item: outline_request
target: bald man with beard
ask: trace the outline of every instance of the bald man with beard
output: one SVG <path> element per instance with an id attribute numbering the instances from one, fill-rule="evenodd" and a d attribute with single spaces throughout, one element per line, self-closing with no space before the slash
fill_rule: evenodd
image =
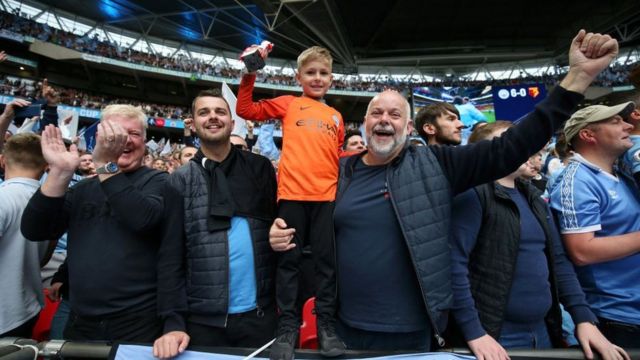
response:
<path id="1" fill-rule="evenodd" d="M 492 181 L 508 175 L 544 146 L 551 136 L 571 114 L 581 100 L 586 89 L 599 73 L 608 66 L 618 53 L 617 42 L 606 35 L 587 33 L 582 29 L 572 41 L 569 53 L 570 70 L 559 86 L 522 121 L 498 138 L 466 146 L 410 146 L 407 141 L 411 124 L 409 103 L 400 93 L 385 90 L 370 101 L 364 121 L 367 137 L 367 151 L 342 160 L 334 218 L 338 272 L 338 333 L 349 349 L 359 350 L 414 351 L 428 351 L 432 349 L 432 339 L 441 347 L 445 345 L 442 333 L 446 325 L 448 311 L 452 306 L 451 268 L 449 237 L 452 197 L 474 186 Z M 276 219 L 271 229 L 271 245 L 275 251 L 288 251 L 294 246 L 291 241 L 296 229 L 288 229 L 283 219 Z"/>

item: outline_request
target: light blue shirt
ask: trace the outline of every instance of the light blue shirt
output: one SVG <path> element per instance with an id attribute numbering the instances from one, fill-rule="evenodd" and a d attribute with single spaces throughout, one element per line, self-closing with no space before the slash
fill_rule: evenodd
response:
<path id="1" fill-rule="evenodd" d="M 0 299 L 0 334 L 18 327 L 39 313 L 44 302 L 40 272 L 40 261 L 46 253 L 48 242 L 32 242 L 24 238 L 20 229 L 22 215 L 31 197 L 39 187 L 38 180 L 27 178 L 14 177 L 0 184 L 0 275 L 0 288 L 2 292 Z"/>
<path id="2" fill-rule="evenodd" d="M 245 312 L 257 308 L 256 297 L 256 283 L 253 246 L 249 225 L 246 218 L 238 217 L 231 218 L 231 227 L 228 232 L 229 250 L 229 304 L 228 313 L 232 314 Z"/>
<path id="3" fill-rule="evenodd" d="M 590 163 L 579 155 L 575 155 L 551 191 L 551 207 L 558 213 L 559 225 L 563 234 L 594 232 L 596 237 L 619 235 L 640 231 L 640 203 L 634 182 L 621 174 L 614 176 Z M 619 259 L 583 266 L 576 266 L 576 271 L 589 303 L 596 314 L 601 317 L 626 323 L 640 324 L 640 252 Z"/>
<path id="4" fill-rule="evenodd" d="M 486 116 L 471 103 L 464 104 L 455 105 L 455 106 L 460 114 L 460 119 L 466 127 L 471 127 L 476 123 L 480 121 L 487 121 Z"/>
<path id="5" fill-rule="evenodd" d="M 631 174 L 636 174 L 634 173 L 640 172 L 640 135 L 631 135 L 630 138 L 633 142 L 633 146 L 628 150 L 626 152 L 623 157 L 624 162 L 626 166 L 631 172 Z"/>

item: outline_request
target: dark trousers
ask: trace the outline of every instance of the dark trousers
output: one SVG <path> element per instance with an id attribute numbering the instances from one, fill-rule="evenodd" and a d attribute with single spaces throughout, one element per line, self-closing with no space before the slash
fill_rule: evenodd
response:
<path id="1" fill-rule="evenodd" d="M 226 327 L 222 328 L 187 321 L 187 332 L 191 338 L 190 344 L 194 346 L 233 347 L 258 348 L 270 341 L 275 337 L 277 315 L 275 307 L 259 311 L 253 310 L 242 313 L 228 315 Z"/>
<path id="2" fill-rule="evenodd" d="M 336 329 L 338 335 L 345 343 L 348 349 L 353 350 L 395 351 L 406 351 L 427 352 L 432 350 L 431 347 L 432 332 L 430 327 L 421 331 L 396 333 L 369 331 L 355 328 L 350 326 L 338 318 Z"/>
<path id="3" fill-rule="evenodd" d="M 640 348 L 640 325 L 629 324 L 603 318 L 598 318 L 599 323 L 598 327 L 604 336 L 612 343 L 624 348 Z"/>
<path id="4" fill-rule="evenodd" d="M 64 337 L 66 340 L 89 341 L 121 341 L 145 343 L 152 343 L 161 335 L 163 330 L 162 323 L 155 313 L 128 314 L 110 317 L 80 317 L 72 311 L 69 316 L 64 332 Z"/>
<path id="5" fill-rule="evenodd" d="M 38 314 L 17 327 L 2 334 L 0 334 L 0 338 L 5 337 L 13 337 L 26 338 L 30 339 L 32 336 L 33 329 L 40 315 Z"/>
<path id="6" fill-rule="evenodd" d="M 280 315 L 278 327 L 278 333 L 297 331 L 300 325 L 300 304 L 305 300 L 300 298 L 300 287 L 299 280 L 303 255 L 302 250 L 306 245 L 310 245 L 314 267 L 316 290 L 315 312 L 320 326 L 324 322 L 333 321 L 336 310 L 336 298 L 337 290 L 336 283 L 335 246 L 333 226 L 334 202 L 316 202 L 280 200 L 278 216 L 284 219 L 289 228 L 296 228 L 294 239 L 296 247 L 289 251 L 278 253 L 278 262 L 276 286 L 276 297 Z"/>

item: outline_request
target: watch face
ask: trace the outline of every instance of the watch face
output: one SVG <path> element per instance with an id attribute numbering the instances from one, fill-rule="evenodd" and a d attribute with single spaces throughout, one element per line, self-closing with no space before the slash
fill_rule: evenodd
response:
<path id="1" fill-rule="evenodd" d="M 109 162 L 104 165 L 96 169 L 96 173 L 101 174 L 112 174 L 116 173 L 119 169 L 116 163 L 112 162 Z"/>
<path id="2" fill-rule="evenodd" d="M 105 169 L 106 169 L 108 173 L 113 173 L 117 172 L 119 168 L 118 167 L 116 163 L 110 162 L 106 164 L 105 165 Z"/>

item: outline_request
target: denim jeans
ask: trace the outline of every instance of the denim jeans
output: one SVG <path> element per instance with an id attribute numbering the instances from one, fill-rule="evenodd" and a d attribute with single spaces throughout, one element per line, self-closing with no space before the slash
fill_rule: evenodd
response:
<path id="1" fill-rule="evenodd" d="M 535 323 L 530 323 L 524 324 L 505 321 L 503 324 L 498 342 L 506 349 L 547 349 L 552 348 L 552 346 L 546 326 L 546 324 L 542 321 Z"/>
<path id="2" fill-rule="evenodd" d="M 62 299 L 60 302 L 55 314 L 52 319 L 50 331 L 50 339 L 55 340 L 64 340 L 63 334 L 65 327 L 69 317 L 70 311 L 70 305 L 68 300 Z"/>

